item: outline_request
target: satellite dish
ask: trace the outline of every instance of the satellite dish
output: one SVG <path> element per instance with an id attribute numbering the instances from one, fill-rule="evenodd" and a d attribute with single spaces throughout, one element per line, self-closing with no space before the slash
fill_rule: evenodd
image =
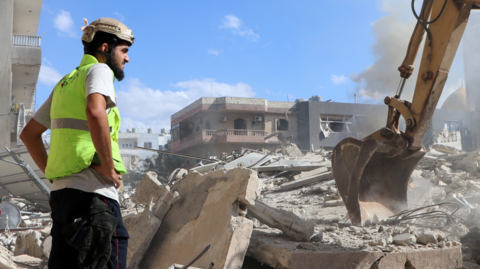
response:
<path id="1" fill-rule="evenodd" d="M 8 227 L 11 228 L 17 228 L 21 222 L 21 213 L 17 206 L 16 207 L 13 203 L 7 202 L 2 202 L 0 206 L 1 213 L 0 220 L 0 229 L 5 229 L 6 225 L 6 217 L 8 214 Z"/>

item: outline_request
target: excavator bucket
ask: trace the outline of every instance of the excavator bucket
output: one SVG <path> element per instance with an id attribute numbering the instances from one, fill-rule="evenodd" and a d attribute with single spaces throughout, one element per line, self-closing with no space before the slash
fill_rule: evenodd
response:
<path id="1" fill-rule="evenodd" d="M 410 176 L 420 160 L 426 155 L 424 149 L 419 151 L 399 154 L 400 150 L 393 140 L 378 140 L 379 131 L 362 140 L 351 138 L 346 138 L 336 145 L 333 151 L 332 162 L 332 168 L 337 187 L 344 202 L 353 225 L 363 226 L 366 220 L 373 220 L 375 214 L 380 220 L 385 219 L 406 209 L 407 209 L 407 188 Z"/>

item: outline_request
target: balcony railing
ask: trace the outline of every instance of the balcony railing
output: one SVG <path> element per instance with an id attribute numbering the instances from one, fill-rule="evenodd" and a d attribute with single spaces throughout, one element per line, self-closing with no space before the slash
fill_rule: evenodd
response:
<path id="1" fill-rule="evenodd" d="M 13 35 L 12 38 L 12 45 L 18 46 L 35 47 L 40 47 L 41 45 L 41 37 L 39 36 L 35 36 L 17 35 Z"/>
<path id="2" fill-rule="evenodd" d="M 228 129 L 223 129 L 221 130 L 203 130 L 199 132 L 194 133 L 188 136 L 172 142 L 171 147 L 172 152 L 177 152 L 198 144 L 205 143 L 211 143 L 213 142 L 226 143 L 224 142 L 233 143 L 279 143 L 274 139 L 266 141 L 263 139 L 268 135 L 268 131 L 258 130 L 250 130 Z"/>

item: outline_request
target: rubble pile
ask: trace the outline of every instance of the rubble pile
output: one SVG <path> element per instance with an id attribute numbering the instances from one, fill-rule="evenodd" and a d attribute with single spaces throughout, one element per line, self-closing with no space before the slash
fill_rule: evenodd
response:
<path id="1" fill-rule="evenodd" d="M 480 202 L 477 192 L 480 188 L 480 178 L 474 168 L 478 153 L 467 154 L 439 146 L 431 150 L 411 176 L 408 193 L 409 209 L 414 210 L 396 218 L 384 219 L 375 218 L 361 227 L 351 225 L 347 211 L 337 189 L 331 168 L 331 152 L 321 149 L 303 154 L 293 143 L 277 151 L 243 149 L 239 153 L 225 154 L 217 161 L 187 170 L 178 168 L 167 181 L 168 185 L 162 185 L 152 173 L 147 173 L 135 190 L 123 193 L 119 201 L 124 209 L 124 221 L 131 234 L 139 234 L 132 238 L 129 247 L 129 268 L 180 267 L 198 258 L 192 265 L 201 268 L 410 268 L 463 268 L 476 268 L 477 256 L 480 264 L 480 227 L 480 212 L 476 207 Z M 156 214 L 156 208 L 163 208 L 162 214 Z M 259 265 L 251 266 L 251 260 L 257 261 Z M 246 256 L 249 262 L 243 263 Z"/>
<path id="2" fill-rule="evenodd" d="M 176 169 L 163 185 L 153 172 L 146 173 L 135 189 L 121 192 L 119 198 L 125 225 L 130 234 L 127 268 L 179 268 L 193 262 L 192 268 L 227 268 L 231 269 L 282 268 L 480 268 L 480 176 L 478 167 L 480 151 L 466 154 L 442 145 L 434 145 L 412 174 L 408 187 L 409 210 L 388 219 L 381 219 L 376 216 L 362 227 L 352 225 L 331 171 L 331 152 L 321 149 L 303 154 L 294 144 L 289 144 L 276 151 L 244 149 L 240 152 L 222 155 L 221 159 L 189 170 Z M 51 220 L 48 213 L 22 211 L 21 229 L 0 232 L 0 268 L 45 268 L 51 246 Z M 18 208 L 26 208 L 21 202 L 13 200 Z"/>
<path id="3" fill-rule="evenodd" d="M 255 151 L 244 149 L 238 154 L 224 157 L 229 163 L 204 166 L 192 169 L 204 172 L 217 169 L 229 169 L 236 166 L 247 167 L 256 171 L 263 182 L 262 195 L 248 211 L 247 217 L 253 220 L 254 226 L 247 255 L 273 268 L 311 268 L 303 257 L 298 263 L 293 262 L 296 254 L 307 252 L 311 254 L 317 253 L 319 258 L 323 252 L 349 252 L 384 253 L 380 255 L 406 254 L 399 261 L 409 262 L 417 268 L 427 268 L 436 264 L 422 264 L 422 259 L 407 258 L 412 253 L 435 252 L 438 268 L 460 268 L 462 260 L 474 267 L 478 258 L 480 264 L 480 250 L 477 246 L 480 238 L 480 229 L 476 230 L 476 237 L 472 235 L 472 223 L 477 221 L 476 225 L 480 225 L 480 214 L 476 209 L 480 203 L 480 177 L 476 169 L 480 160 L 480 154 L 476 152 L 467 154 L 443 145 L 434 145 L 411 176 L 408 193 L 409 209 L 419 209 L 419 213 L 427 215 L 437 213 L 438 217 L 419 217 L 396 223 L 391 219 L 369 222 L 363 227 L 352 226 L 331 172 L 331 151 L 320 150 L 307 153 L 303 156 L 285 156 L 282 151 L 273 154 L 264 150 Z M 376 262 L 380 268 L 387 268 L 383 257 L 384 263 L 374 260 L 371 265 Z M 287 252 L 290 259 L 284 259 Z"/>

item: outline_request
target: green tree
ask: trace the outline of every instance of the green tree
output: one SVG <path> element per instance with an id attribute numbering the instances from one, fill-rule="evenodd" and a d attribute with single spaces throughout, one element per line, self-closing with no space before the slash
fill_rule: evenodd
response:
<path id="1" fill-rule="evenodd" d="M 136 187 L 142 178 L 142 173 L 135 171 L 128 171 L 127 174 L 123 175 L 123 179 L 124 185 L 129 185 L 133 188 L 137 188 Z"/>
<path id="2" fill-rule="evenodd" d="M 183 167 L 183 159 L 182 157 L 164 153 L 157 153 L 143 160 L 143 164 L 142 173 L 147 173 L 145 172 L 152 171 L 158 174 L 159 180 L 163 183 L 167 183 L 166 180 L 175 169 Z"/>

